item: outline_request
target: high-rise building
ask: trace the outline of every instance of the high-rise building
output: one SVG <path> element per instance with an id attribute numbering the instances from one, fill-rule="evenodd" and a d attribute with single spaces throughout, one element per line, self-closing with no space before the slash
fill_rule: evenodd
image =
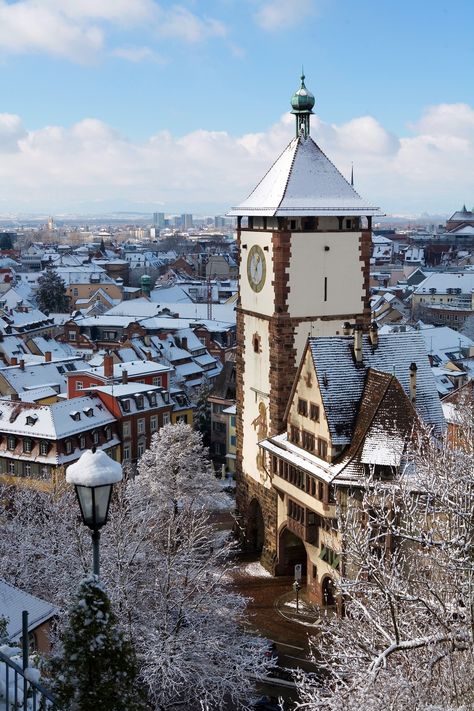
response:
<path id="1" fill-rule="evenodd" d="M 193 227 L 193 215 L 191 214 L 187 214 L 183 213 L 181 216 L 181 227 L 185 230 L 189 229 Z"/>
<path id="2" fill-rule="evenodd" d="M 159 229 L 163 229 L 165 226 L 165 214 L 162 212 L 154 212 L 153 215 L 153 226 Z"/>
<path id="3" fill-rule="evenodd" d="M 308 335 L 319 336 L 335 335 L 342 332 L 342 323 L 348 321 L 368 328 L 370 319 L 369 286 L 369 264 L 371 248 L 371 222 L 378 209 L 362 199 L 321 150 L 310 135 L 310 120 L 315 98 L 306 88 L 303 75 L 300 87 L 292 97 L 291 103 L 296 122 L 296 135 L 247 199 L 228 213 L 237 217 L 237 233 L 240 250 L 240 292 L 237 313 L 237 506 L 246 528 L 248 539 L 263 547 L 262 563 L 274 572 L 278 564 L 277 525 L 278 495 L 273 487 L 257 442 L 285 430 L 285 412 L 296 373 Z"/>

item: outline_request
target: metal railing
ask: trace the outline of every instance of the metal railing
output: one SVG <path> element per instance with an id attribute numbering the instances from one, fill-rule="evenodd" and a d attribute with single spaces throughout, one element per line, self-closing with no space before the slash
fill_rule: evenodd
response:
<path id="1" fill-rule="evenodd" d="M 22 666 L 14 661 L 6 654 L 0 651 L 0 687 L 4 685 L 4 697 L 0 697 L 0 709 L 7 711 L 60 711 L 51 693 L 38 682 L 30 677 L 28 631 L 28 613 L 24 610 L 22 618 Z"/>

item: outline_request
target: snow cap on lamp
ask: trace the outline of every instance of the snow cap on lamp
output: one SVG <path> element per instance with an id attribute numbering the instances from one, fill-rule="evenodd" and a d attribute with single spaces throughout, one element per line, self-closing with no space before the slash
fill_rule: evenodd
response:
<path id="1" fill-rule="evenodd" d="M 66 482 L 78 486 L 94 487 L 114 484 L 122 479 L 122 468 L 121 464 L 111 459 L 106 453 L 101 450 L 87 450 L 81 456 L 78 461 L 68 467 L 66 471 Z"/>

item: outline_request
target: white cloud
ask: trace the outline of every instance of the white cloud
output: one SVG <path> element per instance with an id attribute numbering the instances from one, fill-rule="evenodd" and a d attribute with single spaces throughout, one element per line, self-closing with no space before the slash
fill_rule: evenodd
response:
<path id="1" fill-rule="evenodd" d="M 15 152 L 19 150 L 19 140 L 27 135 L 20 118 L 15 115 L 3 113 L 4 114 L 0 114 L 0 155 L 3 153 Z"/>
<path id="2" fill-rule="evenodd" d="M 38 52 L 60 57 L 64 57 L 77 62 L 87 62 L 101 50 L 103 45 L 103 34 L 99 27 L 92 25 L 85 26 L 72 22 L 60 11 L 53 7 L 30 0 L 24 0 L 11 4 L 0 0 L 0 52 L 11 54 L 19 54 L 27 52 Z"/>
<path id="3" fill-rule="evenodd" d="M 177 5 L 164 12 L 163 12 L 157 26 L 157 30 L 160 36 L 178 38 L 191 43 L 195 43 L 204 41 L 212 37 L 224 37 L 227 33 L 225 25 L 221 22 L 212 18 L 201 18 L 191 12 L 182 6 Z"/>
<path id="4" fill-rule="evenodd" d="M 11 2 L 0 0 L 0 54 L 41 53 L 79 63 L 91 63 L 101 55 L 112 27 L 124 32 L 137 28 L 155 37 L 169 37 L 190 43 L 202 42 L 212 37 L 225 37 L 228 31 L 223 23 L 213 18 L 201 17 L 178 4 L 163 7 L 154 0 L 18 0 Z M 134 62 L 146 59 L 156 59 L 156 55 L 147 52 L 142 47 L 140 58 L 138 50 L 119 48 L 115 49 L 116 55 Z"/>
<path id="5" fill-rule="evenodd" d="M 162 204 L 165 210 L 222 211 L 244 199 L 294 135 L 294 117 L 287 113 L 265 132 L 233 136 L 224 131 L 195 130 L 179 138 L 164 130 L 143 143 L 130 141 L 107 124 L 92 118 L 85 119 L 68 128 L 53 126 L 26 132 L 19 116 L 0 115 L 0 181 L 4 187 L 1 196 L 2 210 L 44 211 L 84 209 L 99 203 L 128 206 Z M 441 105 L 429 109 L 418 122 L 412 135 L 394 136 L 372 117 L 359 117 L 340 125 L 326 124 L 314 116 L 312 136 L 344 175 L 349 176 L 352 160 L 354 164 L 356 188 L 359 192 L 387 212 L 451 212 L 464 202 L 474 202 L 474 126 L 470 129 L 470 117 L 474 117 L 474 109 L 465 105 Z"/>
<path id="6" fill-rule="evenodd" d="M 315 0 L 265 0 L 254 16 L 256 21 L 264 30 L 273 31 L 285 30 L 290 26 L 294 26 L 299 24 L 316 11 Z"/>
<path id="7" fill-rule="evenodd" d="M 142 47 L 118 47 L 111 52 L 112 55 L 134 63 L 138 63 L 144 61 L 153 61 L 163 63 L 165 62 L 164 58 L 159 55 L 149 47 L 144 46 Z"/>

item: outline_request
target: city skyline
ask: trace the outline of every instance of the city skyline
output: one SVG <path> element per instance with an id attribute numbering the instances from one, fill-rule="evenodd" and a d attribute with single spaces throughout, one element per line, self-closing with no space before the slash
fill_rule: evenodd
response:
<path id="1" fill-rule="evenodd" d="M 472 3 L 458 0 L 447 7 L 441 0 L 430 3 L 428 16 L 424 2 L 414 6 L 405 0 L 381 9 L 376 0 L 364 0 L 356 5 L 348 0 L 299 0 L 290 4 L 282 0 L 157 3 L 152 0 L 76 0 L 70 8 L 56 0 L 0 2 L 0 212 L 105 213 L 112 211 L 224 213 L 250 192 L 294 134 L 289 101 L 298 85 L 302 62 L 316 102 L 311 135 L 348 179 L 353 162 L 356 190 L 390 214 L 451 213 L 465 202 L 469 209 L 474 203 L 474 120 L 469 73 L 474 51 L 466 33 L 474 18 Z"/>

